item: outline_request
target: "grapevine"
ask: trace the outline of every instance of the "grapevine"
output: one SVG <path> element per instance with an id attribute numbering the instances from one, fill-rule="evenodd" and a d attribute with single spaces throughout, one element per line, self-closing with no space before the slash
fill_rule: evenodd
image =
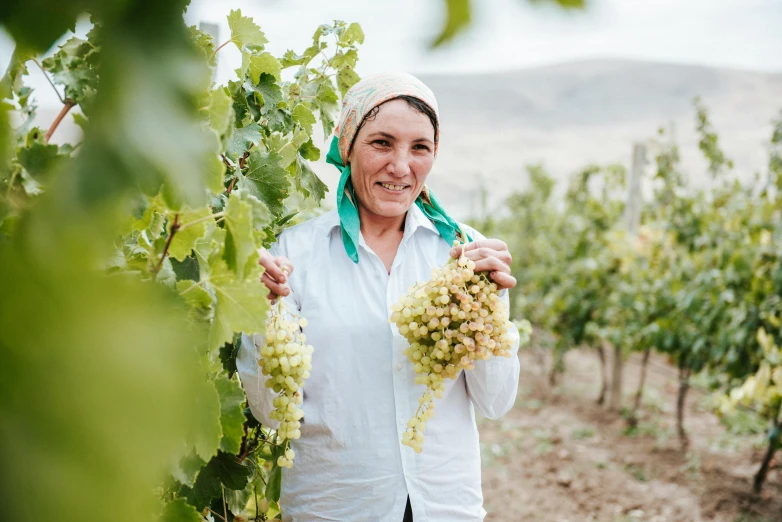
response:
<path id="1" fill-rule="evenodd" d="M 474 361 L 487 359 L 492 356 L 510 357 L 513 340 L 509 332 L 509 319 L 507 307 L 500 297 L 496 283 L 490 281 L 485 273 L 474 273 L 475 262 L 465 257 L 462 244 L 462 255 L 457 259 L 452 259 L 443 266 L 434 268 L 429 282 L 415 284 L 403 299 L 393 306 L 390 321 L 396 324 L 400 332 L 410 343 L 404 352 L 414 366 L 417 384 L 425 384 L 427 388 L 419 400 L 419 406 L 403 434 L 402 443 L 414 449 L 417 453 L 421 453 L 426 423 L 434 415 L 434 398 L 442 398 L 445 388 L 445 379 L 456 379 L 461 371 L 472 369 Z"/>

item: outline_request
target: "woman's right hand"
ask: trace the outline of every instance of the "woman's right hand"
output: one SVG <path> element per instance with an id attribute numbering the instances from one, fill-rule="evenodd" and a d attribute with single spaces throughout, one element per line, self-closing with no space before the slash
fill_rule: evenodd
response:
<path id="1" fill-rule="evenodd" d="M 273 256 L 264 248 L 258 250 L 259 256 L 259 264 L 264 267 L 264 272 L 261 278 L 261 282 L 269 289 L 268 299 L 273 300 L 280 296 L 288 296 L 291 291 L 288 285 L 288 279 L 294 268 L 290 260 L 283 256 Z"/>

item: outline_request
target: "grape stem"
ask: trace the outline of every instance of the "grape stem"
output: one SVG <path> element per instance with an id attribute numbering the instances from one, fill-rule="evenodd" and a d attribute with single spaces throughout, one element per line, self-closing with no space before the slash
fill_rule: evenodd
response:
<path id="1" fill-rule="evenodd" d="M 54 90 L 61 103 L 66 104 L 66 102 L 60 94 L 55 85 L 49 76 L 40 63 L 37 59 L 31 60 L 36 64 Z"/>
<path id="2" fill-rule="evenodd" d="M 165 245 L 164 250 L 158 263 L 154 270 L 154 274 L 155 273 L 159 272 L 166 257 L 171 244 L 173 238 L 180 227 L 178 220 L 180 215 L 177 212 L 174 217 L 174 220 L 171 226 L 171 232 L 169 236 Z"/>

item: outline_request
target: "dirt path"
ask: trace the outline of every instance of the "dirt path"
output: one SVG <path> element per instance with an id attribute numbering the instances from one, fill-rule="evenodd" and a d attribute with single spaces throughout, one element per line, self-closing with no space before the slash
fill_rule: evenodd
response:
<path id="1" fill-rule="evenodd" d="M 677 387 L 674 370 L 659 358 L 653 358 L 647 381 L 644 415 L 635 431 L 627 434 L 627 421 L 595 404 L 599 386 L 599 368 L 596 354 L 585 351 L 573 351 L 566 356 L 567 371 L 555 391 L 550 390 L 542 370 L 529 352 L 521 353 L 522 367 L 519 395 L 514 409 L 498 421 L 479 421 L 483 459 L 483 483 L 488 522 L 582 522 L 591 521 L 624 522 L 782 522 L 782 474 L 778 466 L 771 471 L 762 496 L 751 495 L 751 481 L 764 451 L 762 435 L 732 435 L 708 409 L 709 396 L 693 391 L 688 395 L 686 425 L 692 441 L 688 452 L 681 451 L 674 427 L 674 412 Z M 625 375 L 627 396 L 635 389 L 638 376 L 638 358 L 630 359 Z"/>

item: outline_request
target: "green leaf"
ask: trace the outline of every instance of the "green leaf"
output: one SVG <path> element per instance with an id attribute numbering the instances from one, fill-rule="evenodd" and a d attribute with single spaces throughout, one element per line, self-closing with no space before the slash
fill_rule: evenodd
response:
<path id="1" fill-rule="evenodd" d="M 293 163 L 302 145 L 309 140 L 309 136 L 306 131 L 302 130 L 296 132 L 290 142 L 287 143 L 278 150 L 281 157 L 280 164 L 281 166 L 286 168 Z"/>
<path id="2" fill-rule="evenodd" d="M 358 52 L 354 49 L 350 49 L 345 52 L 340 51 L 330 62 L 332 66 L 336 69 L 340 69 L 347 66 L 348 67 L 354 68 L 358 60 Z"/>
<path id="3" fill-rule="evenodd" d="M 211 99 L 209 109 L 209 119 L 211 127 L 221 136 L 228 133 L 233 122 L 233 111 L 232 100 L 230 95 L 225 87 L 221 87 L 211 91 Z"/>
<path id="4" fill-rule="evenodd" d="M 277 464 L 278 457 L 284 454 L 283 448 L 276 446 L 271 446 L 271 459 L 272 468 L 267 478 L 267 487 L 265 493 L 265 498 L 271 502 L 278 502 L 280 497 L 281 487 L 281 479 L 282 469 Z"/>
<path id="5" fill-rule="evenodd" d="M 317 161 L 320 157 L 320 150 L 313 144 L 311 139 L 302 144 L 298 151 L 301 156 L 306 159 L 310 161 Z"/>
<path id="6" fill-rule="evenodd" d="M 171 471 L 173 478 L 182 484 L 193 487 L 197 476 L 206 463 L 206 462 L 197 455 L 195 451 L 191 451 L 188 455 L 180 459 Z"/>
<path id="7" fill-rule="evenodd" d="M 344 97 L 347 91 L 356 83 L 361 79 L 351 66 L 346 66 L 338 70 L 337 77 L 337 83 L 342 96 Z"/>
<path id="8" fill-rule="evenodd" d="M 265 114 L 277 109 L 278 105 L 283 99 L 283 94 L 273 75 L 267 74 L 262 74 L 259 80 L 253 89 L 255 93 L 261 95 L 263 102 L 263 106 L 262 113 Z"/>
<path id="9" fill-rule="evenodd" d="M 227 232 L 224 254 L 224 258 L 229 266 L 240 278 L 244 277 L 244 269 L 249 257 L 255 253 L 256 249 L 254 242 L 253 230 L 252 205 L 233 194 L 228 199 L 228 204 L 226 209 L 225 220 Z"/>
<path id="10" fill-rule="evenodd" d="M 243 408 L 243 404 L 245 400 L 245 395 L 239 383 L 224 377 L 219 377 L 215 382 L 216 388 L 220 396 L 221 406 L 221 422 L 223 435 L 220 444 L 220 450 L 234 454 L 239 452 L 243 433 L 242 426 L 244 422 Z"/>
<path id="11" fill-rule="evenodd" d="M 354 43 L 363 44 L 364 40 L 364 34 L 362 29 L 359 24 L 354 22 L 350 24 L 346 30 L 342 34 L 339 40 L 338 45 L 342 47 L 353 45 Z"/>
<path id="12" fill-rule="evenodd" d="M 44 69 L 51 73 L 54 82 L 64 86 L 65 98 L 70 99 L 80 105 L 97 93 L 98 81 L 97 68 L 98 58 L 98 52 L 95 46 L 88 41 L 73 37 L 66 41 L 53 56 L 43 60 L 42 65 Z"/>
<path id="13" fill-rule="evenodd" d="M 276 58 L 269 53 L 265 52 L 259 55 L 252 55 L 246 52 L 242 54 L 243 64 L 242 69 L 248 71 L 250 77 L 254 84 L 258 84 L 262 74 L 269 74 L 279 81 L 281 73 L 281 64 Z"/>
<path id="14" fill-rule="evenodd" d="M 471 9 L 470 0 L 444 0 L 446 9 L 446 22 L 438 35 L 431 44 L 431 47 L 435 48 L 452 39 L 469 25 L 471 20 Z"/>
<path id="15" fill-rule="evenodd" d="M 310 136 L 312 133 L 313 126 L 317 121 L 311 109 L 305 105 L 300 103 L 295 106 L 292 111 L 292 116 L 295 122 L 297 122 Z"/>
<path id="16" fill-rule="evenodd" d="M 59 154 L 59 147 L 55 145 L 43 143 L 43 131 L 38 128 L 40 139 L 33 141 L 29 146 L 18 149 L 17 156 L 18 161 L 24 168 L 26 172 L 36 180 L 44 180 L 48 174 L 53 171 L 65 156 Z"/>
<path id="17" fill-rule="evenodd" d="M 251 145 L 257 145 L 262 138 L 261 129 L 257 123 L 253 122 L 247 126 L 234 130 L 227 147 L 226 154 L 236 161 L 249 149 Z"/>
<path id="18" fill-rule="evenodd" d="M 201 413 L 201 425 L 198 432 L 189 434 L 187 439 L 192 440 L 197 455 L 202 459 L 206 461 L 213 457 L 219 448 L 220 442 L 222 436 L 220 422 L 220 398 L 212 382 L 203 382 L 203 391 L 197 399 L 199 409 Z"/>
<path id="19" fill-rule="evenodd" d="M 261 268 L 255 263 L 246 280 L 238 279 L 228 267 L 224 260 L 218 259 L 212 263 L 209 283 L 216 296 L 216 303 L 215 316 L 210 333 L 209 347 L 215 349 L 232 340 L 234 332 L 243 332 L 250 334 L 264 332 L 266 315 L 268 304 L 266 297 L 268 290 L 260 281 Z"/>
<path id="20" fill-rule="evenodd" d="M 191 253 L 197 240 L 205 235 L 208 227 L 214 227 L 213 220 L 200 220 L 211 215 L 210 208 L 202 208 L 194 210 L 190 210 L 180 213 L 179 222 L 184 227 L 177 230 L 171 241 L 169 249 L 169 255 L 173 258 L 179 261 L 185 260 Z M 166 232 L 169 236 L 171 233 L 171 228 L 173 224 L 173 220 L 169 219 Z M 192 226 L 188 224 L 195 222 Z"/>
<path id="21" fill-rule="evenodd" d="M 196 508 L 186 503 L 184 499 L 178 498 L 168 503 L 159 522 L 202 522 L 202 518 Z"/>
<path id="22" fill-rule="evenodd" d="M 311 197 L 316 201 L 320 201 L 325 198 L 325 194 L 329 189 L 315 173 L 304 159 L 297 157 L 296 167 L 297 179 L 300 190 L 304 193 L 306 197 Z"/>
<path id="23" fill-rule="evenodd" d="M 268 153 L 262 152 L 258 149 L 254 149 L 250 154 L 247 160 L 248 169 L 240 184 L 241 188 L 245 188 L 253 195 L 262 201 L 275 216 L 281 214 L 284 208 L 283 202 L 287 198 L 290 185 L 287 172 L 281 165 L 282 158 L 280 154 L 272 152 Z"/>
<path id="24" fill-rule="evenodd" d="M 236 462 L 236 456 L 223 452 L 219 452 L 199 473 L 193 488 L 183 488 L 188 502 L 200 510 L 209 505 L 214 498 L 222 497 L 222 491 L 221 484 L 230 489 L 239 490 L 244 489 L 253 470 Z"/>
<path id="25" fill-rule="evenodd" d="M 229 26 L 231 33 L 231 41 L 238 47 L 240 51 L 246 46 L 251 45 L 264 46 L 268 41 L 258 25 L 255 24 L 251 18 L 242 16 L 241 10 L 232 10 L 227 17 Z"/>
<path id="26" fill-rule="evenodd" d="M 215 44 L 211 35 L 202 31 L 195 26 L 190 26 L 188 29 L 190 33 L 190 37 L 202 54 L 203 59 L 212 67 L 216 66 L 217 62 L 215 50 Z"/>

